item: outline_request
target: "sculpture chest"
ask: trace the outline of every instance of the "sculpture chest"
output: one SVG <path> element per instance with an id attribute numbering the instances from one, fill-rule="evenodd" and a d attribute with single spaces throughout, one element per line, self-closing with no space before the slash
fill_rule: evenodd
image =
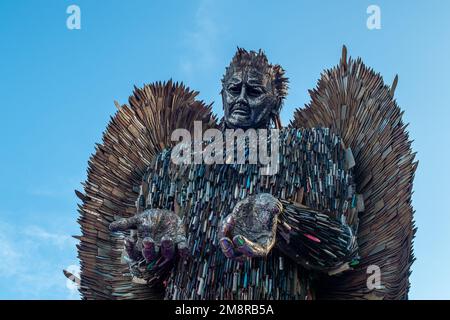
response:
<path id="1" fill-rule="evenodd" d="M 324 210 L 328 209 L 344 215 L 350 204 L 351 196 L 352 175 L 344 169 L 344 153 L 338 137 L 332 134 L 326 129 L 290 129 L 280 132 L 279 169 L 276 175 L 268 176 L 261 175 L 259 164 L 201 164 L 177 166 L 171 163 L 169 151 L 161 153 L 150 167 L 144 181 L 145 206 L 174 210 L 180 213 L 184 218 L 191 255 L 187 261 L 179 261 L 172 273 L 166 289 L 166 298 L 175 299 L 304 299 L 310 295 L 310 273 L 285 257 L 275 248 L 268 257 L 250 259 L 242 264 L 228 259 L 223 255 L 218 244 L 218 229 L 220 221 L 229 214 L 237 202 L 249 195 L 263 192 L 270 193 L 278 198 L 301 203 L 315 209 Z"/>

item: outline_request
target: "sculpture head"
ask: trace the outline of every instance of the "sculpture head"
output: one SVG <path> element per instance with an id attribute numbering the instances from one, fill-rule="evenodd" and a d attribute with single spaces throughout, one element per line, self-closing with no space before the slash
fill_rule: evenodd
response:
<path id="1" fill-rule="evenodd" d="M 278 65 L 273 65 L 269 63 L 265 54 L 260 49 L 259 52 L 251 51 L 249 52 L 239 47 L 236 53 L 226 71 L 222 81 L 222 96 L 224 111 L 224 122 L 226 127 L 235 129 L 238 128 L 246 129 L 251 128 L 268 128 L 271 123 L 279 124 L 279 114 L 283 100 L 287 93 L 287 86 L 288 80 L 284 75 L 284 70 Z"/>

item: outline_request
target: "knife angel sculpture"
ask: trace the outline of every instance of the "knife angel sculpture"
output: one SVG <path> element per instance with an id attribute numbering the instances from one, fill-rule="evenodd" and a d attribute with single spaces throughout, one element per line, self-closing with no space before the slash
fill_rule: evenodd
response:
<path id="1" fill-rule="evenodd" d="M 404 299 L 408 296 L 410 267 L 413 262 L 412 244 L 415 231 L 411 201 L 413 177 L 417 164 L 400 110 L 393 98 L 397 80 L 389 88 L 380 76 L 358 59 L 348 59 L 345 46 L 339 64 L 323 73 L 315 89 L 310 91 L 311 103 L 296 111 L 289 125 L 283 128 L 279 119 L 280 108 L 287 93 L 287 79 L 281 66 L 269 64 L 264 53 L 238 49 L 222 80 L 224 118 L 220 121 L 212 114 L 211 106 L 195 99 L 197 93 L 172 81 L 136 88 L 127 105 L 119 106 L 89 162 L 84 192 L 76 192 L 81 201 L 79 206 L 81 233 L 77 247 L 81 266 L 80 291 L 84 299 Z M 260 165 L 249 162 L 251 145 L 244 142 L 241 146 L 246 158 L 243 164 L 175 163 L 173 153 L 177 144 L 171 138 L 175 129 L 185 129 L 194 135 L 194 121 L 202 122 L 202 130 L 215 129 L 225 134 L 227 130 L 267 129 L 278 134 L 267 134 L 277 146 L 279 170 L 273 175 L 261 175 Z"/>

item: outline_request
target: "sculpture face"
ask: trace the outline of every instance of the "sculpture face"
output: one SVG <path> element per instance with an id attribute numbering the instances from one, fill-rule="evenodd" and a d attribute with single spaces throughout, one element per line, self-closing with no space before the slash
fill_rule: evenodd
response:
<path id="1" fill-rule="evenodd" d="M 237 69 L 223 85 L 222 95 L 224 111 L 224 119 L 227 128 L 240 128 L 244 129 L 253 128 L 264 128 L 268 127 L 272 116 L 274 112 L 278 112 L 278 100 L 275 95 L 270 77 L 262 73 L 255 68 Z"/>

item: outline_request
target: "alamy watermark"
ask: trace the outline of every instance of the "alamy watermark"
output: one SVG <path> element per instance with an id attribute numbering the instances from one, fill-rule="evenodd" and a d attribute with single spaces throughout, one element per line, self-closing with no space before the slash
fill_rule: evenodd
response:
<path id="1" fill-rule="evenodd" d="M 367 287 L 369 290 L 382 289 L 384 288 L 381 283 L 381 270 L 379 266 L 377 265 L 368 265 L 366 273 L 369 275 L 366 282 Z"/>
<path id="2" fill-rule="evenodd" d="M 194 127 L 193 138 L 189 131 L 185 129 L 177 129 L 172 132 L 171 139 L 174 142 L 178 142 L 172 150 L 171 155 L 172 162 L 176 164 L 247 164 L 261 164 L 260 175 L 273 175 L 277 173 L 279 168 L 279 129 L 248 129 L 244 131 L 243 129 L 227 129 L 224 131 L 212 128 L 203 132 L 202 121 L 194 121 Z"/>
<path id="3" fill-rule="evenodd" d="M 81 28 L 81 10 L 79 6 L 75 5 L 71 5 L 67 7 L 66 12 L 69 15 L 66 20 L 66 27 L 70 30 L 80 30 Z"/>
<path id="4" fill-rule="evenodd" d="M 381 29 L 381 10 L 379 6 L 377 5 L 371 5 L 367 7 L 366 13 L 370 16 L 367 18 L 366 25 L 369 30 Z"/>

